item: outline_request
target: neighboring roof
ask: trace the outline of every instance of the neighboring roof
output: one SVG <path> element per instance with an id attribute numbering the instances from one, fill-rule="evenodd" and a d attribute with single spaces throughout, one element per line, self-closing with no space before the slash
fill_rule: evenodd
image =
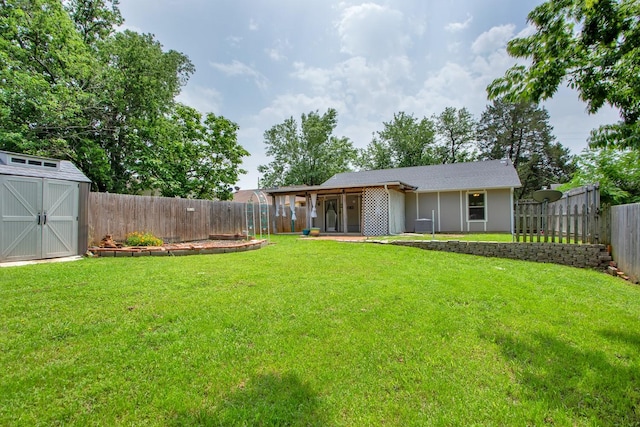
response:
<path id="1" fill-rule="evenodd" d="M 368 186 L 372 183 L 383 183 L 393 181 L 398 181 L 406 183 L 416 188 L 416 192 L 450 191 L 470 189 L 516 188 L 521 186 L 517 171 L 509 160 L 492 160 L 488 161 L 433 165 L 391 169 L 341 173 L 335 175 L 319 187 L 343 188 L 341 187 Z"/>
<path id="2" fill-rule="evenodd" d="M 258 202 L 258 196 L 254 193 L 262 191 L 260 190 L 249 189 L 251 190 L 239 190 L 233 193 L 233 202 L 244 203 L 250 202 L 248 200 L 253 200 L 254 202 Z"/>
<path id="3" fill-rule="evenodd" d="M 233 193 L 233 202 L 242 203 L 246 203 L 252 200 L 254 203 L 258 203 L 258 196 L 254 193 L 258 193 L 262 192 L 265 196 L 271 191 L 258 189 L 258 190 L 251 189 L 249 190 L 239 190 Z M 306 198 L 302 196 L 297 196 L 295 202 L 298 205 L 306 203 Z M 289 205 L 289 199 L 286 199 L 285 205 Z M 287 187 L 289 190 L 293 188 L 301 188 L 299 187 Z"/>
<path id="4" fill-rule="evenodd" d="M 0 175 L 10 175 L 63 180 L 77 182 L 92 182 L 72 163 L 67 161 L 27 155 L 8 152 L 4 151 L 0 151 Z M 19 158 L 32 161 L 57 165 L 48 167 L 29 166 L 28 164 L 22 165 L 11 161 L 12 158 Z"/>

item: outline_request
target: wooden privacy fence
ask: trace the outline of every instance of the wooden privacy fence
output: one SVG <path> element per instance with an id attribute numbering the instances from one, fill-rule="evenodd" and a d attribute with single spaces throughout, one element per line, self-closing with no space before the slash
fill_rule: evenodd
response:
<path id="1" fill-rule="evenodd" d="M 608 242 L 607 236 L 603 234 L 603 228 L 607 227 L 607 222 L 602 220 L 600 209 L 593 204 L 589 205 L 584 204 L 546 205 L 542 203 L 519 201 L 515 209 L 515 230 L 514 237 L 516 242 L 542 242 L 599 244 Z"/>
<path id="2" fill-rule="evenodd" d="M 610 213 L 611 217 L 611 243 L 613 259 L 617 262 L 619 269 L 625 272 L 634 282 L 640 280 L 640 203 L 611 207 Z"/>
<path id="3" fill-rule="evenodd" d="M 246 235 L 252 222 L 249 216 L 253 217 L 254 230 L 248 233 L 260 235 L 260 210 L 257 203 L 248 212 L 246 203 L 218 201 L 100 193 L 89 193 L 89 244 L 97 244 L 107 234 L 111 234 L 116 241 L 122 241 L 129 232 L 149 232 L 161 238 L 166 242 L 205 240 L 212 234 L 223 234 Z M 269 205 L 270 232 L 291 232 L 291 218 L 283 218 L 276 220 L 274 207 Z M 306 225 L 306 208 L 296 208 L 297 219 L 295 223 L 295 231 L 300 232 Z"/>

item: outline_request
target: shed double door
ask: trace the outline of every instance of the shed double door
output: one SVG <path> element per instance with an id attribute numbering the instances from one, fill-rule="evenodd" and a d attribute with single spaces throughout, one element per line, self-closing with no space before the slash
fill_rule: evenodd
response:
<path id="1" fill-rule="evenodd" d="M 37 178 L 10 176 L 0 176 L 0 261 L 16 261 L 71 256 L 77 254 L 78 229 L 78 215 L 79 185 L 75 182 Z"/>

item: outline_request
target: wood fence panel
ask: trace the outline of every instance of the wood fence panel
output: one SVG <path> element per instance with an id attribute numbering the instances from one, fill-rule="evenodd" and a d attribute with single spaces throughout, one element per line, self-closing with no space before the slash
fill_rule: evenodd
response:
<path id="1" fill-rule="evenodd" d="M 287 205 L 286 212 L 286 217 L 282 217 L 282 211 L 280 211 L 279 215 L 275 217 L 275 207 L 272 211 L 272 223 L 273 223 L 277 233 L 292 233 L 291 213 L 289 208 Z M 307 228 L 307 211 L 306 207 L 295 207 L 296 218 L 293 229 L 293 232 L 297 233 L 301 233 L 303 229 Z"/>
<path id="2" fill-rule="evenodd" d="M 519 201 L 515 208 L 515 231 L 514 236 L 516 242 L 553 242 L 570 244 L 589 243 L 603 243 L 603 237 L 608 231 L 603 227 L 605 223 L 601 218 L 599 210 L 593 206 L 589 208 L 584 204 L 569 205 L 563 204 L 553 205 L 549 204 L 544 212 L 543 204 L 524 201 Z"/>
<path id="3" fill-rule="evenodd" d="M 89 244 L 96 244 L 107 234 L 111 234 L 115 240 L 120 241 L 125 239 L 126 234 L 136 231 L 149 232 L 168 242 L 202 240 L 207 239 L 210 234 L 244 234 L 246 230 L 245 204 L 241 203 L 201 200 L 127 195 L 103 193 L 90 193 L 88 214 L 89 232 Z"/>
<path id="4" fill-rule="evenodd" d="M 640 203 L 611 207 L 611 243 L 613 259 L 617 262 L 619 269 L 623 271 L 635 281 L 640 280 Z"/>

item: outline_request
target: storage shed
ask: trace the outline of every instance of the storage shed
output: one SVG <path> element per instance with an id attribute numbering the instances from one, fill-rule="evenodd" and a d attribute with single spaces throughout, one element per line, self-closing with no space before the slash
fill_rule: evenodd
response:
<path id="1" fill-rule="evenodd" d="M 72 162 L 0 151 L 0 262 L 31 260 L 71 256 L 84 254 L 88 246 L 88 199 L 90 188 L 90 181 Z"/>

